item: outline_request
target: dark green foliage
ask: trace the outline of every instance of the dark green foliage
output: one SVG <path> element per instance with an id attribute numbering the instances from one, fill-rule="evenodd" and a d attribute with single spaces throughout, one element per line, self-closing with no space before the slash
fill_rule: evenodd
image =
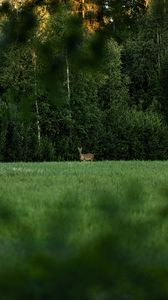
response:
<path id="1" fill-rule="evenodd" d="M 127 107 L 119 106 L 116 102 L 112 106 L 110 111 L 105 115 L 106 131 L 106 135 L 102 137 L 103 152 L 106 159 L 124 159 L 128 160 L 137 159 L 148 160 L 163 159 L 167 159 L 168 151 L 168 136 L 167 127 L 158 115 L 151 112 L 145 112 L 139 111 L 135 109 L 131 109 Z"/>
<path id="2" fill-rule="evenodd" d="M 8 18 L 3 20 L 6 20 L 2 23 L 1 30 L 2 39 L 1 42 L 1 46 L 2 48 L 6 48 L 11 45 L 15 43 L 20 44 L 25 43 L 31 36 L 33 31 L 37 25 L 37 20 L 33 10 L 31 6 L 29 5 L 25 5 L 23 6 L 18 10 L 11 7 L 8 2 L 3 2 L 0 8 L 0 17 L 3 16 L 7 16 Z"/>
<path id="3" fill-rule="evenodd" d="M 168 88 L 167 84 L 168 78 L 168 57 L 166 52 L 162 60 L 160 76 L 161 94 L 162 95 L 161 100 L 161 110 L 163 114 L 164 115 L 166 120 L 168 121 Z"/>
<path id="4" fill-rule="evenodd" d="M 22 160 L 26 161 L 45 160 L 70 160 L 79 159 L 77 147 L 82 146 L 84 152 L 94 152 L 96 159 L 167 159 L 167 138 L 168 134 L 167 121 L 167 52 L 168 46 L 167 23 L 167 6 L 159 5 L 158 0 L 153 0 L 152 5 L 146 15 L 142 1 L 123 1 L 109 1 L 109 11 L 105 13 L 100 9 L 99 14 L 113 16 L 114 22 L 92 35 L 83 28 L 81 19 L 71 14 L 69 1 L 58 1 L 56 7 L 53 2 L 37 1 L 23 5 L 18 11 L 6 3 L 1 6 L 2 23 L 0 65 L 0 138 L 0 161 L 11 161 Z M 51 15 L 45 31 L 39 33 L 38 24 L 35 14 L 37 4 L 50 11 Z"/>

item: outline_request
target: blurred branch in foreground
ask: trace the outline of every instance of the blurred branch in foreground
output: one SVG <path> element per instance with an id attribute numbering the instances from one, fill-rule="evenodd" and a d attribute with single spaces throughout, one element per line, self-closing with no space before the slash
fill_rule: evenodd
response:
<path id="1" fill-rule="evenodd" d="M 79 299 L 84 300 L 89 300 L 112 299 L 119 300 L 123 299 L 152 300 L 167 299 L 168 295 L 167 280 L 168 280 L 167 251 L 167 243 L 161 246 L 154 236 L 159 233 L 163 225 L 167 226 L 167 189 L 163 189 L 162 196 L 162 200 L 156 209 L 152 210 L 150 215 L 143 219 L 143 208 L 144 194 L 142 186 L 134 182 L 129 187 L 125 187 L 123 198 L 117 196 L 103 191 L 95 194 L 95 199 L 98 203 L 95 207 L 99 216 L 100 224 L 104 224 L 105 228 L 100 234 L 82 247 L 74 248 L 68 243 L 68 237 L 80 221 L 80 209 L 78 196 L 74 193 L 69 193 L 65 195 L 64 206 L 59 208 L 57 214 L 52 212 L 48 222 L 48 238 L 45 242 L 39 241 L 36 237 L 29 233 L 28 229 L 23 228 L 17 238 L 20 243 L 20 248 L 16 247 L 14 255 L 15 259 L 11 259 L 11 263 L 4 258 L 7 257 L 8 248 L 1 258 L 0 281 L 0 289 L 1 299 L 6 300 L 19 300 L 24 299 L 41 300 L 45 299 L 52 300 L 56 299 L 75 300 Z M 1 226 L 10 226 L 10 223 L 16 218 L 17 227 L 12 229 L 14 232 L 18 228 L 22 228 L 18 216 L 10 218 L 10 208 L 4 207 L 4 203 L 0 201 L 1 207 Z M 31 236 L 34 243 L 28 248 L 30 244 Z M 70 207 L 75 208 L 75 214 L 71 211 Z M 20 256 L 20 252 L 25 255 Z"/>

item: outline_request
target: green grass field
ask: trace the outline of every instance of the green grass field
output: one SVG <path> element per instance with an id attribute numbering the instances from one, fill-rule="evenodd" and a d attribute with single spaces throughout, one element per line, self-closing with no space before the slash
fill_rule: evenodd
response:
<path id="1" fill-rule="evenodd" d="M 14 257 L 20 260 L 37 247 L 42 252 L 51 251 L 50 243 L 55 244 L 54 249 L 61 257 L 66 249 L 71 253 L 77 253 L 91 245 L 100 238 L 112 235 L 120 251 L 128 252 L 135 265 L 149 265 L 149 269 L 154 262 L 161 270 L 168 260 L 168 243 L 167 239 L 168 225 L 168 162 L 132 161 L 128 162 L 122 161 L 107 161 L 103 162 L 90 162 L 20 163 L 12 163 L 0 164 L 0 239 L 1 243 L 0 252 L 2 260 L 10 262 Z M 144 297 L 134 299 L 148 299 Z M 99 299 L 94 297 L 89 299 Z"/>
<path id="2" fill-rule="evenodd" d="M 150 218 L 158 207 L 162 206 L 166 196 L 166 188 L 168 188 L 168 162 L 142 162 L 138 161 L 130 162 L 119 161 L 107 162 L 82 163 L 77 162 L 41 163 L 9 163 L 0 165 L 0 198 L 2 202 L 11 207 L 11 209 L 18 217 L 17 219 L 25 225 L 30 226 L 37 237 L 44 238 L 48 235 L 47 228 L 47 224 L 51 214 L 59 213 L 67 222 L 72 214 L 77 214 L 79 219 L 76 226 L 72 226 L 73 221 L 71 220 L 72 233 L 71 238 L 79 243 L 84 242 L 91 238 L 100 230 L 106 229 L 106 222 L 101 216 L 101 209 L 97 210 L 100 202 L 112 205 L 117 202 L 118 213 L 132 220 L 145 220 Z M 6 233 L 12 237 L 16 232 L 5 229 Z M 162 233 L 164 236 L 164 227 Z"/>

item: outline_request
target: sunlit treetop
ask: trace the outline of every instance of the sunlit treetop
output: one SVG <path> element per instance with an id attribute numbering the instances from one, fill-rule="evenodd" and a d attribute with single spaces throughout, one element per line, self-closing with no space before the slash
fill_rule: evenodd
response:
<path id="1" fill-rule="evenodd" d="M 130 28 L 132 28 L 138 14 L 146 10 L 148 3 L 146 0 L 0 0 L 1 8 L 4 7 L 4 15 L 3 13 L 3 9 L 1 9 L 1 16 L 5 17 L 8 21 L 8 25 L 4 24 L 4 32 L 8 40 L 14 43 L 17 42 L 24 42 L 31 39 L 33 29 L 35 35 L 41 38 L 41 40 L 46 40 L 47 25 L 51 15 L 59 15 L 59 7 L 63 11 L 68 7 L 68 15 L 78 15 L 82 22 L 85 29 L 90 32 L 100 31 L 99 30 L 112 34 L 115 39 L 119 42 L 122 42 L 126 37 L 128 32 L 130 32 Z M 78 31 L 78 28 L 75 28 L 74 31 Z M 73 26 L 79 27 L 78 24 Z"/>
<path id="2" fill-rule="evenodd" d="M 36 17 L 39 25 L 38 28 L 37 33 L 40 34 L 45 30 L 47 19 L 48 21 L 49 13 L 47 9 L 46 1 L 32 0 L 0 0 L 0 5 L 2 8 L 2 4 L 5 5 L 6 5 L 6 15 L 10 14 L 9 13 L 9 9 L 7 7 L 8 4 L 10 8 L 10 11 L 12 11 L 18 14 L 18 16 L 21 15 L 23 15 L 23 11 L 27 12 L 29 8 Z"/>
<path id="3" fill-rule="evenodd" d="M 82 16 L 84 25 L 91 31 L 95 31 L 101 27 L 108 25 L 114 25 L 113 28 L 115 28 L 115 22 L 124 22 L 124 18 L 131 19 L 136 16 L 136 14 L 146 10 L 149 4 L 149 0 L 71 0 L 73 10 Z"/>
<path id="4" fill-rule="evenodd" d="M 0 4 L 4 2 L 7 2 L 16 9 L 20 10 L 23 6 L 31 4 L 34 5 L 37 14 L 40 19 L 40 28 L 42 31 L 45 27 L 46 22 L 51 12 L 51 6 L 70 4 L 72 13 L 76 13 L 82 17 L 84 25 L 89 31 L 96 31 L 102 26 L 106 25 L 111 24 L 115 21 L 116 17 L 118 18 L 124 15 L 131 17 L 135 10 L 140 10 L 145 9 L 148 5 L 150 0 L 0 0 Z"/>

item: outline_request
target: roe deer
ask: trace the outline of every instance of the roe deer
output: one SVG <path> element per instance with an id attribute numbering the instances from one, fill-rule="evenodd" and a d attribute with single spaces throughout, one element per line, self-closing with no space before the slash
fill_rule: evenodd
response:
<path id="1" fill-rule="evenodd" d="M 94 154 L 90 153 L 85 154 L 83 153 L 82 152 L 82 146 L 80 149 L 78 146 L 78 149 L 80 157 L 80 161 L 93 161 L 94 157 Z"/>

